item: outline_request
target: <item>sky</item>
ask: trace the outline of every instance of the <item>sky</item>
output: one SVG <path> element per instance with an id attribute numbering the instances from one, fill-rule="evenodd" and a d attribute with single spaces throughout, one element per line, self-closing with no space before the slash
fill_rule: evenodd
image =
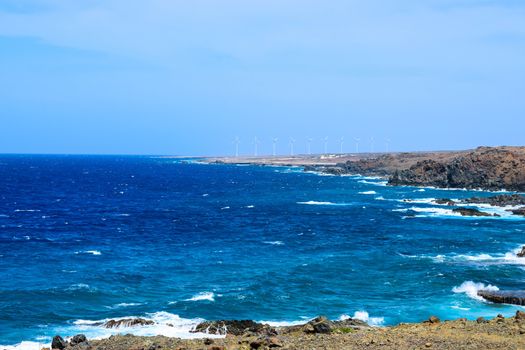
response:
<path id="1" fill-rule="evenodd" d="M 359 138 L 359 151 L 386 150 L 396 151 L 464 149 L 485 145 L 525 145 L 525 1 L 521 0 L 199 0 L 80 0 L 0 0 L 0 153 L 233 155 L 235 137 L 240 137 L 239 154 L 255 153 L 254 137 L 258 137 L 258 154 L 271 154 L 273 138 L 278 138 L 277 153 L 290 153 L 289 138 L 295 138 L 295 153 L 305 153 L 309 137 L 312 152 L 323 152 L 325 136 L 329 153 L 340 151 L 340 138 L 344 137 L 343 152 L 356 151 L 355 138 Z"/>

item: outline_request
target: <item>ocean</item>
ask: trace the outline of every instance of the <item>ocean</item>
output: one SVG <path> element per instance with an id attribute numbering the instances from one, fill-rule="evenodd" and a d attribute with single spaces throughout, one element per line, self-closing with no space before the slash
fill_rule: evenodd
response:
<path id="1" fill-rule="evenodd" d="M 357 317 L 377 326 L 426 320 L 431 314 L 443 319 L 513 314 L 520 307 L 487 303 L 475 294 L 480 288 L 523 289 L 525 258 L 516 258 L 516 252 L 525 242 L 525 218 L 513 217 L 502 208 L 482 207 L 485 211 L 501 213 L 502 217 L 472 218 L 456 215 L 447 206 L 432 204 L 431 198 L 462 198 L 494 195 L 488 192 L 387 186 L 385 180 L 358 176 L 330 176 L 303 172 L 301 168 L 261 166 L 208 165 L 182 159 L 130 156 L 61 156 L 0 155 L 0 345 L 0 349 L 36 349 L 57 334 L 67 337 L 83 332 L 89 339 L 119 333 L 196 337 L 188 331 L 201 320 L 230 319 L 252 319 L 278 325 L 302 323 L 320 314 L 333 318 Z M 156 325 L 115 329 L 101 328 L 100 321 L 125 317 L 142 317 L 156 320 Z"/>

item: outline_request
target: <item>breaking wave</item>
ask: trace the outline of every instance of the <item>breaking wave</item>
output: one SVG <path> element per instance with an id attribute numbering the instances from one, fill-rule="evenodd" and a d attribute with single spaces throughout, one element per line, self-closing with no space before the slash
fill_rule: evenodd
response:
<path id="1" fill-rule="evenodd" d="M 498 291 L 499 289 L 498 287 L 491 285 L 486 285 L 482 283 L 478 283 L 471 281 L 464 281 L 460 286 L 456 286 L 452 288 L 452 292 L 457 293 L 464 293 L 469 297 L 476 300 L 481 301 L 485 301 L 485 299 L 477 295 L 477 292 L 481 290 Z"/>

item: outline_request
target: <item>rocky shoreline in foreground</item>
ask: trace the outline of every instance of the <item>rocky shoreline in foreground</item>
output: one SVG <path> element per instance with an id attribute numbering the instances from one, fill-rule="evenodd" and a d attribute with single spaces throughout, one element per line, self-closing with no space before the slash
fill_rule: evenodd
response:
<path id="1" fill-rule="evenodd" d="M 509 349 L 525 349 L 525 313 L 518 310 L 515 316 L 507 318 L 500 315 L 490 320 L 481 317 L 474 321 L 463 319 L 443 322 L 433 316 L 421 323 L 403 324 L 390 327 L 371 327 L 363 321 L 352 319 L 333 321 L 321 316 L 303 325 L 282 327 L 275 327 L 250 321 L 207 321 L 198 325 L 194 331 L 199 332 L 208 331 L 209 336 L 198 339 L 188 339 L 170 338 L 162 336 L 147 337 L 128 335 L 118 335 L 102 340 L 90 340 L 82 335 L 77 335 L 67 341 L 57 335 L 53 340 L 52 347 L 59 350 L 155 350 L 159 349 L 174 350 L 210 350 L 295 349 L 299 350 L 314 349 L 336 350 L 345 349 Z M 140 325 L 149 320 L 138 319 L 123 321 L 133 324 Z M 212 338 L 211 335 L 223 335 L 223 338 Z"/>

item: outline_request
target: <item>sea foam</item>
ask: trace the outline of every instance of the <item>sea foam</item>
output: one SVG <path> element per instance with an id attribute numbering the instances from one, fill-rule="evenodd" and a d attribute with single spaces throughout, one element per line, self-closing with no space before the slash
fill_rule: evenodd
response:
<path id="1" fill-rule="evenodd" d="M 364 311 L 360 310 L 362 311 L 356 311 L 351 318 L 349 315 L 344 314 L 339 317 L 339 320 L 343 320 L 350 319 L 350 318 L 360 320 L 367 323 L 371 326 L 380 326 L 385 323 L 384 322 L 384 317 L 370 317 L 368 311 Z"/>
<path id="2" fill-rule="evenodd" d="M 478 283 L 471 281 L 465 281 L 460 286 L 456 286 L 451 290 L 455 293 L 465 293 L 469 297 L 476 300 L 481 301 L 485 301 L 485 299 L 477 295 L 477 292 L 481 290 L 498 291 L 499 289 L 498 287 L 491 285 L 486 285 L 482 283 Z"/>
<path id="3" fill-rule="evenodd" d="M 188 299 L 185 299 L 185 301 L 209 301 L 214 302 L 215 300 L 215 294 L 212 292 L 201 292 Z"/>

